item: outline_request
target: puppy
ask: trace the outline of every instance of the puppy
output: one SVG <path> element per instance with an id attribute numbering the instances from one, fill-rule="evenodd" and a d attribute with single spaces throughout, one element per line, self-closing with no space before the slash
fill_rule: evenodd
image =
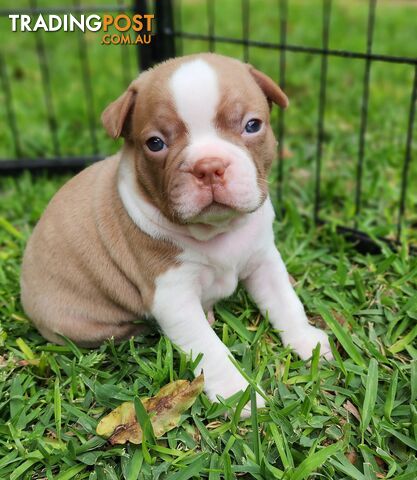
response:
<path id="1" fill-rule="evenodd" d="M 320 342 L 322 355 L 331 358 L 327 334 L 309 324 L 302 305 L 292 287 L 284 264 L 275 246 L 272 227 L 274 215 L 267 189 L 267 175 L 276 152 L 276 142 L 269 121 L 271 102 L 287 108 L 288 98 L 269 77 L 243 62 L 213 54 L 200 54 L 170 60 L 142 73 L 119 98 L 107 107 L 102 116 L 104 127 L 113 138 L 124 137 L 124 146 L 118 154 L 87 168 L 64 185 L 51 201 L 33 232 L 24 255 L 21 281 L 22 303 L 27 314 L 46 339 L 59 343 L 63 334 L 82 346 L 95 346 L 112 336 L 119 341 L 143 331 L 149 318 L 154 318 L 171 341 L 192 357 L 203 354 L 195 372 L 205 371 L 205 392 L 212 401 L 219 395 L 225 398 L 247 387 L 247 383 L 230 359 L 230 352 L 210 327 L 213 305 L 219 300 L 233 294 L 240 279 L 261 310 L 280 333 L 284 345 L 290 345 L 303 360 L 310 356 L 313 348 Z"/>

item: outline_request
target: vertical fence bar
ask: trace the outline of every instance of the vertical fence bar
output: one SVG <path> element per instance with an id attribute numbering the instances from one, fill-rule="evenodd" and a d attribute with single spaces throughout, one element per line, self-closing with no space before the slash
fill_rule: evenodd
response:
<path id="1" fill-rule="evenodd" d="M 124 86 L 127 86 L 130 82 L 132 78 L 131 70 L 130 55 L 130 48 L 120 48 L 121 58 L 122 71 L 123 79 Z M 124 9 L 125 5 L 124 0 L 118 0 L 118 5 L 120 8 L 119 13 L 124 13 Z"/>
<path id="2" fill-rule="evenodd" d="M 283 109 L 279 109 L 278 118 L 278 171 L 277 192 L 278 212 L 282 212 L 283 202 L 283 192 L 284 170 L 284 150 L 285 128 L 285 112 Z M 281 87 L 285 92 L 286 82 L 286 49 L 285 49 L 287 34 L 287 24 L 288 4 L 288 0 L 279 0 L 280 22 L 280 43 L 282 47 L 280 51 L 280 67 L 279 82 Z"/>
<path id="3" fill-rule="evenodd" d="M 91 75 L 89 62 L 87 45 L 84 34 L 79 30 L 78 34 L 79 56 L 81 65 L 83 85 L 87 109 L 87 114 L 90 136 L 92 151 L 93 155 L 98 153 L 98 144 L 97 140 L 94 107 L 94 97 L 91 79 Z M 80 0 L 74 0 L 74 6 L 78 8 L 80 7 Z"/>
<path id="4" fill-rule="evenodd" d="M 153 40 L 150 45 L 146 45 L 139 47 L 138 54 L 139 69 L 144 70 L 149 68 L 155 64 L 162 61 L 175 56 L 174 18 L 174 13 L 172 0 L 157 0 L 155 3 L 155 17 L 157 28 L 157 35 Z M 148 11 L 148 2 L 145 0 L 135 0 L 133 9 L 135 13 L 142 13 Z"/>
<path id="5" fill-rule="evenodd" d="M 207 0 L 206 3 L 207 11 L 208 27 L 209 47 L 209 51 L 214 53 L 215 49 L 215 1 L 213 0 Z"/>
<path id="6" fill-rule="evenodd" d="M 322 146 L 324 138 L 324 116 L 326 101 L 328 55 L 327 52 L 329 44 L 329 34 L 331 10 L 331 0 L 323 0 L 323 11 L 322 42 L 322 46 L 325 52 L 322 56 L 321 63 L 320 91 L 319 96 L 319 107 L 317 129 L 316 165 L 315 186 L 314 218 L 314 222 L 317 224 L 319 220 L 319 215 L 321 196 L 321 174 L 322 152 Z"/>
<path id="7" fill-rule="evenodd" d="M 44 95 L 44 100 L 46 109 L 46 113 L 50 132 L 55 156 L 61 156 L 58 134 L 58 128 L 52 96 L 52 91 L 50 77 L 49 67 L 44 45 L 42 33 L 40 30 L 35 36 L 36 46 L 42 81 L 42 87 Z M 30 5 L 32 9 L 37 9 L 37 0 L 31 0 Z"/>
<path id="8" fill-rule="evenodd" d="M 417 64 L 414 71 L 414 77 L 410 105 L 407 133 L 405 156 L 402 173 L 402 178 L 399 210 L 397 226 L 397 241 L 399 241 L 401 236 L 403 219 L 405 214 L 406 198 L 408 183 L 408 177 L 412 156 L 412 148 L 414 124 L 416 110 L 417 96 Z"/>
<path id="9" fill-rule="evenodd" d="M 375 20 L 375 13 L 377 0 L 369 0 L 368 20 L 367 31 L 367 42 L 366 53 L 368 56 L 366 59 L 363 83 L 363 92 L 361 108 L 361 114 L 358 157 L 358 161 L 356 175 L 355 209 L 355 229 L 358 225 L 358 216 L 360 215 L 361 207 L 362 182 L 364 159 L 366 138 L 367 126 L 368 112 L 369 94 L 370 76 L 371 60 L 370 56 L 372 52 L 373 36 Z"/>
<path id="10" fill-rule="evenodd" d="M 182 0 L 176 0 L 175 4 L 174 15 L 174 31 L 182 32 Z M 182 56 L 184 51 L 183 43 L 183 39 L 182 35 L 175 37 L 176 42 L 175 44 L 176 54 L 180 56 Z"/>
<path id="11" fill-rule="evenodd" d="M 249 62 L 249 39 L 250 17 L 250 9 L 249 0 L 241 0 L 242 20 L 242 36 L 244 49 L 243 54 L 243 58 L 244 62 Z"/>
<path id="12" fill-rule="evenodd" d="M 157 31 L 158 35 L 157 41 L 155 42 L 156 50 L 156 60 L 159 62 L 175 56 L 174 21 L 174 13 L 172 0 L 157 0 L 155 3 L 155 13 L 158 29 Z"/>
<path id="13" fill-rule="evenodd" d="M 155 62 L 154 59 L 154 52 L 155 48 L 154 44 L 155 40 L 154 36 L 150 45 L 143 45 L 138 44 L 136 48 L 137 54 L 137 58 L 138 68 L 139 72 L 147 69 L 153 66 Z M 147 0 L 133 0 L 132 13 L 135 14 L 142 14 L 149 11 L 148 6 Z"/>
<path id="14" fill-rule="evenodd" d="M 8 77 L 5 59 L 0 52 L 0 76 L 5 99 L 4 103 L 9 126 L 12 136 L 16 158 L 22 157 L 22 152 L 21 148 L 19 131 L 17 125 L 16 119 L 13 106 L 13 102 L 9 79 Z"/>

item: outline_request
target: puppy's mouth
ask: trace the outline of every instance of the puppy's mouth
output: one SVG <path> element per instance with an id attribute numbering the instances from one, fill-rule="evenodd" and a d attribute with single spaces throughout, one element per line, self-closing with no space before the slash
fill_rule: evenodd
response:
<path id="1" fill-rule="evenodd" d="M 229 222 L 242 214 L 243 213 L 234 208 L 228 205 L 223 204 L 216 201 L 214 201 L 205 207 L 196 215 L 190 219 L 189 219 L 187 223 L 194 224 L 200 224 L 214 226 L 224 225 L 229 223 Z"/>

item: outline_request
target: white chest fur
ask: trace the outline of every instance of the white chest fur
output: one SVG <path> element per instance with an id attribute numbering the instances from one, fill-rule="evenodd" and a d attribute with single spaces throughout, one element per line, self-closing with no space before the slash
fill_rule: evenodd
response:
<path id="1" fill-rule="evenodd" d="M 179 258 L 181 265 L 173 270 L 162 275 L 157 282 L 158 289 L 164 284 L 164 276 L 172 277 L 177 276 L 179 283 L 188 286 L 199 298 L 205 310 L 211 308 L 215 302 L 232 294 L 236 288 L 239 279 L 244 278 L 249 274 L 256 259 L 257 253 L 269 245 L 273 234 L 272 229 L 273 211 L 269 198 L 259 210 L 247 216 L 230 231 L 203 242 L 188 238 L 177 239 L 183 250 Z"/>
<path id="2" fill-rule="evenodd" d="M 238 272 L 232 268 L 224 268 L 208 267 L 204 266 L 201 270 L 200 278 L 201 290 L 201 301 L 205 311 L 209 310 L 213 305 L 215 303 L 222 298 L 230 296 L 236 288 L 238 280 Z"/>

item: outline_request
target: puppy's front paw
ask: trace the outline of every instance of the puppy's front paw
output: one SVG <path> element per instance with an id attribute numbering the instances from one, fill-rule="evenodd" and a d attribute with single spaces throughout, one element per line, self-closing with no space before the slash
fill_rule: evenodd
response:
<path id="1" fill-rule="evenodd" d="M 204 390 L 211 402 L 218 402 L 217 395 L 225 399 L 226 399 L 238 392 L 243 391 L 247 388 L 248 384 L 243 377 L 232 378 L 225 376 L 225 377 L 216 381 L 212 382 L 206 382 Z"/>
<path id="2" fill-rule="evenodd" d="M 241 419 L 245 419 L 250 417 L 252 409 L 251 408 L 251 402 L 249 401 L 242 410 L 241 415 L 240 414 Z M 257 393 L 256 394 L 256 403 L 257 409 L 265 407 L 265 401 L 263 397 Z"/>
<path id="3" fill-rule="evenodd" d="M 223 379 L 211 385 L 206 384 L 205 389 L 206 394 L 212 402 L 218 402 L 217 396 L 221 396 L 222 398 L 226 399 L 238 392 L 246 390 L 248 384 L 245 379 L 242 377 L 233 380 L 229 379 Z M 251 413 L 251 405 L 249 401 L 242 410 L 241 414 L 241 418 L 248 418 Z M 256 398 L 257 408 L 261 408 L 265 407 L 265 401 L 262 396 L 256 393 Z"/>
<path id="4" fill-rule="evenodd" d="M 320 355 L 328 360 L 334 359 L 333 358 L 327 334 L 323 331 L 315 327 L 309 325 L 295 334 L 289 335 L 282 334 L 283 342 L 285 346 L 289 346 L 299 355 L 301 359 L 305 360 L 311 357 L 313 349 L 320 343 Z"/>

